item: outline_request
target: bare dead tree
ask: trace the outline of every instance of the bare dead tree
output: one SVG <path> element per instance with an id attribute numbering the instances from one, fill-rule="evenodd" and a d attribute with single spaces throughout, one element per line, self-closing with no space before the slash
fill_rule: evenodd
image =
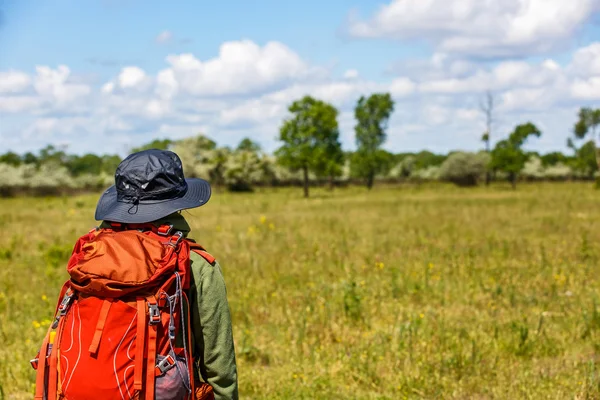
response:
<path id="1" fill-rule="evenodd" d="M 490 90 L 486 91 L 484 99 L 481 100 L 480 104 L 480 108 L 483 113 L 485 117 L 486 123 L 486 132 L 482 135 L 482 140 L 485 144 L 487 153 L 489 153 L 491 149 L 490 146 L 491 139 L 493 126 L 495 121 L 494 114 L 495 99 L 493 94 Z M 491 181 L 491 175 L 489 169 L 486 173 L 486 185 L 489 185 Z"/>

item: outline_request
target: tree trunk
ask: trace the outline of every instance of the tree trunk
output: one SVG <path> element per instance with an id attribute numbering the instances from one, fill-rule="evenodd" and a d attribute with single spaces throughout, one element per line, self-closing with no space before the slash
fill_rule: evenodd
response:
<path id="1" fill-rule="evenodd" d="M 367 187 L 370 191 L 373 187 L 374 183 L 374 172 L 369 172 L 367 179 Z"/>
<path id="2" fill-rule="evenodd" d="M 512 189 L 515 190 L 516 188 L 516 174 L 513 172 L 512 171 L 509 175 L 509 179 L 511 183 Z"/>
<path id="3" fill-rule="evenodd" d="M 329 190 L 333 190 L 334 188 L 334 178 L 332 174 L 329 178 Z"/>
<path id="4" fill-rule="evenodd" d="M 485 182 L 486 186 L 489 186 L 491 182 L 491 171 L 487 170 L 486 171 L 486 178 Z M 490 143 L 489 138 L 486 142 L 486 151 L 489 155 L 490 153 Z M 488 131 L 489 133 L 489 130 Z"/>
<path id="5" fill-rule="evenodd" d="M 303 166 L 304 186 L 304 197 L 307 198 L 309 197 L 309 181 L 308 166 L 306 165 Z"/>
<path id="6" fill-rule="evenodd" d="M 600 148 L 595 142 L 595 140 L 594 139 L 594 144 L 596 157 L 596 161 L 598 166 L 598 172 L 596 173 L 600 174 Z M 595 185 L 596 189 L 600 189 L 600 175 L 595 178 Z M 595 138 L 595 134 L 594 133 L 594 138 Z"/>

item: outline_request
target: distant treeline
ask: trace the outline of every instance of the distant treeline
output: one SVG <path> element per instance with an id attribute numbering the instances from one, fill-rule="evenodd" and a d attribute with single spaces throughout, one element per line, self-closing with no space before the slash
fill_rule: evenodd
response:
<path id="1" fill-rule="evenodd" d="M 280 164 L 276 156 L 264 153 L 258 144 L 246 138 L 235 148 L 217 146 L 215 142 L 201 135 L 178 141 L 156 140 L 132 151 L 148 148 L 171 149 L 179 154 L 184 164 L 184 171 L 187 176 L 207 179 L 215 185 L 237 191 L 246 191 L 258 186 L 301 186 L 303 182 L 302 170 L 293 170 Z M 18 194 L 51 195 L 100 190 L 113 184 L 115 171 L 122 158 L 116 155 L 73 155 L 49 145 L 37 154 L 30 153 L 19 155 L 11 152 L 0 155 L 0 192 L 4 197 Z M 378 154 L 379 163 L 374 182 L 398 183 L 443 180 L 467 186 L 485 182 L 485 175 L 489 168 L 491 156 L 484 151 L 475 153 L 463 152 L 451 152 L 447 154 L 437 154 L 427 151 L 415 153 L 392 153 L 381 149 Z M 594 144 L 589 142 L 573 155 L 568 155 L 558 152 L 543 154 L 532 152 L 526 153 L 527 159 L 518 178 L 522 180 L 593 180 L 597 169 Z M 309 181 L 311 185 L 331 185 L 364 184 L 364 178 L 353 169 L 352 161 L 355 153 L 345 151 L 339 173 L 332 177 L 317 176 L 309 171 Z M 492 170 L 492 180 L 506 180 L 509 176 L 504 172 Z"/>
<path id="2" fill-rule="evenodd" d="M 175 141 L 167 139 L 153 141 L 131 151 L 153 148 L 173 150 L 181 157 L 186 176 L 208 179 L 214 186 L 236 191 L 250 191 L 259 186 L 303 185 L 305 197 L 309 195 L 309 186 L 317 184 L 333 186 L 352 184 L 365 184 L 369 189 L 377 182 L 406 182 L 447 181 L 462 186 L 471 186 L 506 179 L 515 187 L 519 180 L 594 180 L 598 171 L 594 139 L 600 123 L 600 110 L 582 109 L 568 144 L 572 154 L 557 152 L 542 154 L 524 151 L 523 146 L 529 138 L 541 136 L 541 131 L 531 123 L 518 124 L 507 138 L 498 141 L 491 148 L 489 131 L 482 136 L 486 149 L 478 152 L 457 151 L 446 154 L 437 154 L 427 151 L 415 153 L 392 153 L 381 148 L 387 137 L 387 123 L 394 109 L 394 103 L 389 93 L 378 93 L 358 99 L 355 109 L 356 152 L 344 152 L 340 144 L 336 107 L 307 95 L 289 106 L 290 117 L 283 121 L 280 131 L 281 147 L 272 154 L 265 153 L 257 143 L 247 138 L 242 140 L 236 148 L 225 147 L 202 135 Z M 112 185 L 114 172 L 121 160 L 117 155 L 86 154 L 82 156 L 69 154 L 64 149 L 48 146 L 36 154 L 28 153 L 21 155 L 9 152 L 0 156 L 0 195 L 7 196 L 19 194 L 49 195 L 101 189 Z M 574 143 L 578 140 L 584 142 L 578 149 Z M 491 108 L 491 99 L 486 109 L 489 115 Z"/>

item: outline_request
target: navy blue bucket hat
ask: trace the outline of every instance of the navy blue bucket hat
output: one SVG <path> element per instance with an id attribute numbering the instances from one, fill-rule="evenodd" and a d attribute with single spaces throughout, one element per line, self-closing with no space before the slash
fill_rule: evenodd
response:
<path id="1" fill-rule="evenodd" d="M 181 210 L 199 207 L 207 203 L 211 196 L 211 186 L 206 180 L 191 178 L 185 178 L 180 158 L 172 151 L 151 149 L 131 154 L 120 163 L 115 174 L 115 184 L 105 191 L 99 200 L 94 219 L 114 222 L 127 223 L 145 223 L 154 221 Z"/>

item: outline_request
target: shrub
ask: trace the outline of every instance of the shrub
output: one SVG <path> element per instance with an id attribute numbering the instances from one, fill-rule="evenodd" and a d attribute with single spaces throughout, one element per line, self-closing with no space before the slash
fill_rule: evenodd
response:
<path id="1" fill-rule="evenodd" d="M 448 181 L 460 186 L 476 186 L 485 173 L 489 162 L 489 155 L 485 153 L 454 152 L 442 164 L 439 171 L 439 178 L 443 180 Z"/>

